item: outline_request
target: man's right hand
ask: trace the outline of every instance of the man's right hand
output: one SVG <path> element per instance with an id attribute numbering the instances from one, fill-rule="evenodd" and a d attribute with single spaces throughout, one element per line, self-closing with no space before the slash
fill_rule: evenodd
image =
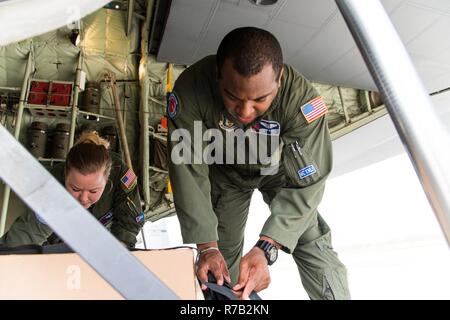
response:
<path id="1" fill-rule="evenodd" d="M 208 272 L 211 272 L 215 278 L 218 285 L 223 285 L 224 281 L 231 282 L 231 278 L 230 278 L 226 263 L 222 255 L 219 250 L 216 242 L 212 242 L 208 243 L 200 244 L 197 245 L 199 257 L 196 265 L 197 269 L 197 276 L 201 281 L 208 282 Z M 202 290 L 206 290 L 208 288 L 202 284 L 201 286 Z"/>

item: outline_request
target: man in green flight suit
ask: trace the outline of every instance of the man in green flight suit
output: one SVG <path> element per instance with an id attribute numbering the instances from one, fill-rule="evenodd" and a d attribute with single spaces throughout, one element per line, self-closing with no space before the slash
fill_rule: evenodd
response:
<path id="1" fill-rule="evenodd" d="M 144 216 L 140 209 L 140 199 L 137 184 L 137 178 L 134 173 L 121 159 L 119 155 L 108 150 L 108 142 L 100 137 L 94 132 L 87 132 L 82 135 L 70 150 L 65 163 L 58 164 L 52 168 L 51 172 L 58 181 L 65 186 L 68 192 L 79 201 L 82 206 L 90 212 L 120 241 L 127 247 L 135 247 L 136 237 L 144 222 Z M 39 215 L 28 210 L 14 222 L 8 232 L 0 238 L 0 245 L 15 246 L 30 244 L 42 245 L 48 242 L 55 243 L 61 241 L 58 237 Z"/>
<path id="2" fill-rule="evenodd" d="M 192 65 L 180 75 L 168 100 L 171 160 L 169 169 L 176 207 L 184 242 L 197 244 L 199 250 L 197 273 L 200 280 L 206 281 L 208 272 L 212 273 L 220 285 L 225 281 L 232 282 L 237 295 L 245 300 L 253 290 L 258 292 L 270 284 L 269 265 L 275 262 L 278 249 L 291 253 L 298 267 L 303 285 L 311 299 L 350 299 L 345 268 L 332 248 L 330 229 L 316 210 L 324 193 L 325 182 L 332 168 L 332 148 L 325 115 L 327 109 L 322 99 L 307 80 L 290 66 L 284 64 L 280 45 L 274 36 L 265 30 L 252 27 L 237 28 L 227 34 L 219 46 L 216 56 L 209 56 Z M 272 212 L 259 235 L 259 240 L 253 248 L 243 256 L 244 231 L 253 189 L 258 189 Z M 264 150 L 252 158 L 255 143 Z M 235 141 L 244 136 L 240 143 Z"/>

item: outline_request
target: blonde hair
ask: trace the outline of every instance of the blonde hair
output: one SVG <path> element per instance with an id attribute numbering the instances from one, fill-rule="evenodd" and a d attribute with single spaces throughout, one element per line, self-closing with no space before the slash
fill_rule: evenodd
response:
<path id="1" fill-rule="evenodd" d="M 77 144 L 86 143 L 91 143 L 104 146 L 107 149 L 109 149 L 109 142 L 105 139 L 99 136 L 97 131 L 93 130 L 89 131 L 86 131 L 82 132 L 82 133 L 78 139 L 74 144 L 75 147 Z"/>
<path id="2" fill-rule="evenodd" d="M 83 132 L 68 153 L 65 165 L 65 170 L 66 174 L 72 169 L 78 170 L 81 174 L 86 175 L 104 170 L 105 177 L 108 178 L 111 170 L 112 160 L 108 150 L 109 148 L 109 142 L 106 140 L 100 137 L 96 131 L 89 131 L 87 132 Z"/>

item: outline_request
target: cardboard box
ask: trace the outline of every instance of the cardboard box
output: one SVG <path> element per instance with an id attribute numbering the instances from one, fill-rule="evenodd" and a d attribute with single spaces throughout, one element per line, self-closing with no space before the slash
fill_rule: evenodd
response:
<path id="1" fill-rule="evenodd" d="M 57 300 L 74 299 L 123 299 L 123 297 L 95 272 L 78 254 L 70 253 L 71 254 L 0 255 L 0 300 L 9 299 L 53 299 Z M 196 278 L 194 268 L 194 254 L 192 249 L 186 248 L 179 249 L 137 251 L 132 253 L 182 299 L 196 300 L 204 298 Z"/>

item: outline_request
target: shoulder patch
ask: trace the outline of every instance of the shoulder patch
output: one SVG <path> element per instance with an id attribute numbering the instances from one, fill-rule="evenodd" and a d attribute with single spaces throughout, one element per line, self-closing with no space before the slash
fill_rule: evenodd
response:
<path id="1" fill-rule="evenodd" d="M 133 171 L 132 169 L 128 169 L 126 173 L 124 174 L 120 180 L 122 184 L 122 187 L 126 190 L 130 190 L 136 185 L 137 181 L 137 177 Z"/>
<path id="2" fill-rule="evenodd" d="M 179 105 L 178 100 L 174 92 L 171 92 L 168 97 L 167 104 L 167 115 L 171 120 L 175 120 L 179 111 L 180 106 Z"/>
<path id="3" fill-rule="evenodd" d="M 310 123 L 324 115 L 328 112 L 327 106 L 326 105 L 321 96 L 319 96 L 304 104 L 301 108 L 302 114 L 303 114 L 307 122 Z"/>

